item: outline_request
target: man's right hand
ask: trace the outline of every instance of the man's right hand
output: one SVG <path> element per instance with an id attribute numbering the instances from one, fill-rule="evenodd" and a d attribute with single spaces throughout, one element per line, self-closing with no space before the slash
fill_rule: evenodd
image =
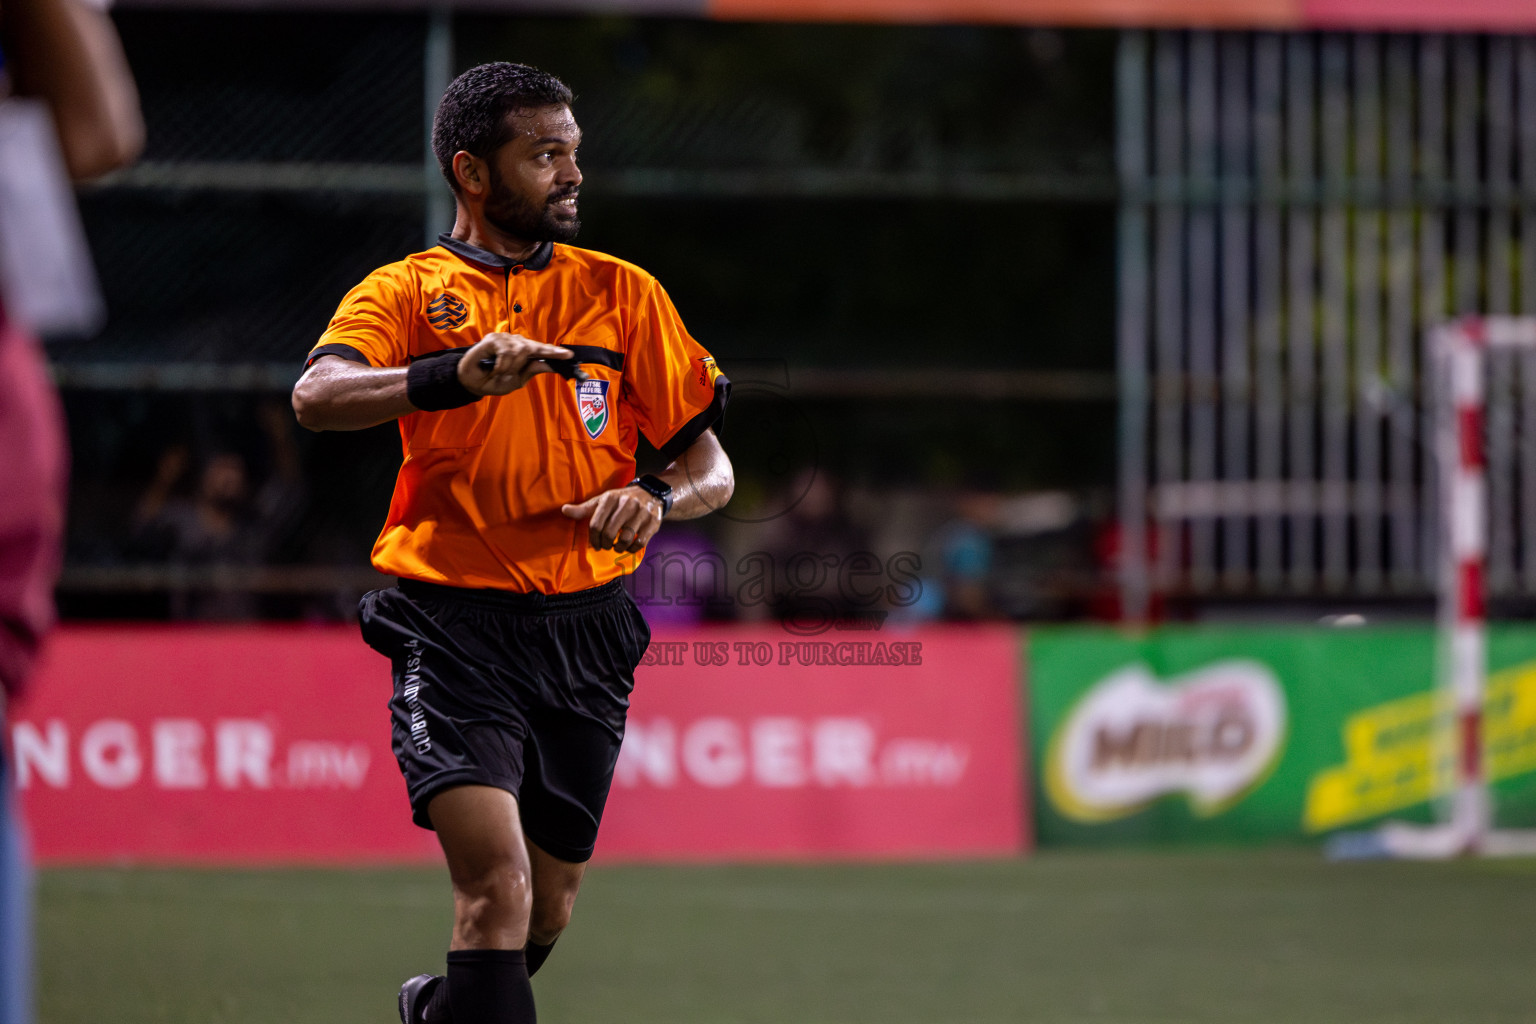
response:
<path id="1" fill-rule="evenodd" d="M 457 375 L 464 387 L 477 395 L 504 395 L 519 389 L 535 374 L 555 371 L 544 359 L 571 359 L 575 355 L 569 349 L 537 342 L 522 336 L 498 332 L 489 334 L 463 354 L 458 364 Z M 495 366 L 489 370 L 481 368 L 480 361 L 495 358 Z"/>

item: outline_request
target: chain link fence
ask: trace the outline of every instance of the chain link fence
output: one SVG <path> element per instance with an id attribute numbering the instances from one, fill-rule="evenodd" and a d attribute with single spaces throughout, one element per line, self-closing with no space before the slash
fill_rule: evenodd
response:
<path id="1" fill-rule="evenodd" d="M 775 509 L 835 558 L 868 547 L 883 561 L 910 551 L 930 565 L 926 597 L 890 614 L 941 614 L 947 593 L 980 586 L 987 598 L 962 614 L 1068 615 L 1083 611 L 1100 586 L 1091 537 L 1112 472 L 1112 319 L 1105 299 L 1113 285 L 1112 34 L 1007 29 L 731 25 L 659 20 L 133 10 L 116 15 L 141 91 L 150 135 L 144 161 L 84 191 L 80 202 L 111 314 L 100 336 L 50 344 L 75 440 L 74 498 L 62 607 L 74 617 L 342 618 L 378 579 L 366 563 L 400 457 L 394 428 L 308 436 L 286 414 L 286 394 L 342 294 L 374 268 L 418 249 L 449 224 L 444 187 L 425 153 L 428 112 L 443 83 L 433 75 L 493 59 L 519 59 L 558 72 L 575 87 L 584 140 L 583 243 L 637 261 L 658 275 L 727 372 L 767 360 L 814 443 L 778 432 L 763 395 L 744 388 L 729 417 L 727 440 L 739 466 L 738 514 L 668 530 L 739 560 L 758 550 L 793 558 L 793 535 L 752 510 Z M 1017 515 L 1017 497 L 1037 491 L 1066 498 L 1054 516 Z M 791 509 L 806 472 L 826 484 L 815 515 Z M 239 537 L 220 543 L 208 521 L 232 514 Z M 1067 426 L 1073 443 L 1037 442 Z"/>

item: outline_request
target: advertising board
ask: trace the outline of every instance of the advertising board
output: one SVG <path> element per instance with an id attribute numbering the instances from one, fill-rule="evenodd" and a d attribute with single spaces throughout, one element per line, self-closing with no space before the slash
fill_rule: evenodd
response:
<path id="1" fill-rule="evenodd" d="M 795 637 L 773 627 L 659 632 L 637 676 L 629 729 L 599 843 L 598 858 L 693 859 L 976 856 L 1015 853 L 1026 843 L 1018 698 L 1018 635 L 1013 629 L 934 629 L 855 640 Z M 341 863 L 435 861 L 439 856 L 432 833 L 413 827 L 389 741 L 389 666 L 348 628 L 260 627 L 73 627 L 55 636 L 32 695 L 10 722 L 8 741 L 38 854 L 44 863 Z"/>
<path id="2" fill-rule="evenodd" d="M 1031 634 L 1028 661 L 1039 840 L 1043 843 L 1163 840 L 1253 840 L 1306 838 L 1391 818 L 1430 821 L 1435 799 L 1449 791 L 1452 750 L 1438 725 L 1446 711 L 1434 686 L 1435 635 L 1427 625 L 1397 628 L 1168 628 L 1137 635 L 1105 629 L 1050 629 Z M 1500 821 L 1509 826 L 1536 823 L 1536 629 L 1506 627 L 1491 635 L 1491 672 L 1483 721 Z"/>

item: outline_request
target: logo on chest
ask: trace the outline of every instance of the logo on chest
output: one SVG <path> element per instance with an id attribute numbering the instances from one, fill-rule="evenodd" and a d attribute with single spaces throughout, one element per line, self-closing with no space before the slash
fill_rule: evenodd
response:
<path id="1" fill-rule="evenodd" d="M 595 439 L 601 435 L 608 424 L 610 417 L 608 400 L 609 380 L 590 379 L 576 383 L 576 395 L 579 415 L 590 438 Z"/>
<path id="2" fill-rule="evenodd" d="M 427 321 L 435 328 L 439 330 L 457 329 L 467 320 L 467 307 L 463 301 L 450 292 L 443 292 L 427 306 Z"/>

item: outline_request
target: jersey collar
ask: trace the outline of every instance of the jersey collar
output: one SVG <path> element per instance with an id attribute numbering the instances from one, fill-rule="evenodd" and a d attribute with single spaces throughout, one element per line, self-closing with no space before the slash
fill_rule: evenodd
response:
<path id="1" fill-rule="evenodd" d="M 544 241 L 527 260 L 518 263 L 498 254 L 485 250 L 453 237 L 450 233 L 439 234 L 439 244 L 464 260 L 490 268 L 505 270 L 520 266 L 527 270 L 537 271 L 545 269 L 550 263 L 553 253 L 553 242 Z"/>

